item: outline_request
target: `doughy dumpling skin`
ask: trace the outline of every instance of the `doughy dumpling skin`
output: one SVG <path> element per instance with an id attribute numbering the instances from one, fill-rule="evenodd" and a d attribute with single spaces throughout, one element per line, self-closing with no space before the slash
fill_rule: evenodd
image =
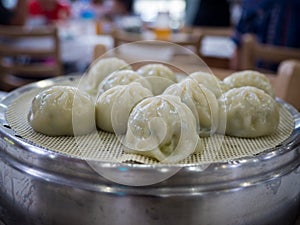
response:
<path id="1" fill-rule="evenodd" d="M 151 83 L 152 87 L 152 91 L 154 95 L 158 95 L 162 93 L 166 88 L 172 84 L 176 83 L 177 81 L 176 77 L 173 71 L 168 67 L 162 64 L 156 63 L 152 64 L 148 64 L 141 67 L 136 71 L 143 76 Z"/>
<path id="2" fill-rule="evenodd" d="M 189 78 L 196 80 L 197 82 L 201 84 L 214 93 L 217 98 L 219 98 L 222 94 L 228 90 L 229 90 L 228 86 L 219 79 L 219 78 L 212 74 L 200 71 L 196 72 L 195 72 L 189 75 Z"/>
<path id="3" fill-rule="evenodd" d="M 144 87 L 139 83 L 134 82 L 127 85 L 119 85 L 112 88 L 106 91 L 97 98 L 96 103 L 96 119 L 97 127 L 105 131 L 111 132 L 115 132 L 117 134 L 125 134 L 127 127 L 127 123 L 130 112 L 135 105 L 140 101 L 145 98 L 149 97 L 153 95 L 150 90 Z"/>
<path id="4" fill-rule="evenodd" d="M 193 113 L 197 121 L 198 127 L 198 131 L 200 136 L 206 136 L 214 134 L 216 132 L 218 124 L 219 110 L 218 100 L 217 99 L 213 92 L 208 89 L 201 84 L 196 81 L 188 78 L 178 84 L 174 84 L 168 87 L 164 92 L 164 94 L 174 95 L 180 97 L 181 101 L 189 107 Z"/>
<path id="5" fill-rule="evenodd" d="M 51 136 L 70 135 L 82 135 L 87 134 L 94 130 L 95 130 L 95 106 L 90 96 L 86 93 L 74 87 L 66 86 L 53 86 L 37 94 L 32 101 L 31 107 L 28 116 L 28 122 L 35 131 Z"/>
<path id="6" fill-rule="evenodd" d="M 114 57 L 110 57 L 112 58 L 107 58 L 101 59 L 97 61 L 93 64 L 89 70 L 87 75 L 82 78 L 82 89 L 92 95 L 97 95 L 98 89 L 99 84 L 103 81 L 103 79 L 112 73 L 116 71 L 127 69 L 131 69 L 131 67 L 128 63 L 121 59 Z"/>
<path id="7" fill-rule="evenodd" d="M 105 78 L 100 84 L 98 90 L 98 95 L 100 92 L 100 94 L 113 87 L 119 85 L 125 85 L 129 84 L 133 82 L 137 82 L 141 84 L 144 87 L 152 91 L 152 88 L 150 82 L 148 81 L 142 76 L 135 71 L 129 70 L 121 70 L 112 73 Z"/>
<path id="8" fill-rule="evenodd" d="M 127 131 L 124 143 L 124 150 L 128 153 L 133 153 L 151 157 L 165 163 L 175 163 L 187 157 L 195 151 L 201 151 L 202 144 L 197 132 L 196 121 L 191 110 L 175 96 L 167 95 L 161 95 L 145 99 L 135 106 L 129 116 Z"/>
<path id="9" fill-rule="evenodd" d="M 236 72 L 227 77 L 222 81 L 226 84 L 227 84 L 230 89 L 232 88 L 236 88 L 246 86 L 250 86 L 258 88 L 264 91 L 268 94 L 274 98 L 275 94 L 272 86 L 268 78 L 263 74 L 259 72 L 250 70 L 243 70 L 245 71 Z"/>
<path id="10" fill-rule="evenodd" d="M 247 137 L 252 138 L 262 136 L 269 135 L 275 132 L 279 124 L 280 117 L 279 116 L 279 111 L 277 102 L 269 95 L 262 90 L 254 87 L 247 86 L 245 87 L 235 88 L 230 90 L 222 95 L 219 100 L 224 107 L 221 108 L 227 116 L 226 134 L 231 136 L 242 137 Z"/>

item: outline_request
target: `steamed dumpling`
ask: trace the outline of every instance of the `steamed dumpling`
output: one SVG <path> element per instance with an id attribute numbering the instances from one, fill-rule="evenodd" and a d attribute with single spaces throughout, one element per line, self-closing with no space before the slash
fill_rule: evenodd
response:
<path id="1" fill-rule="evenodd" d="M 214 93 L 217 98 L 218 98 L 225 92 L 229 89 L 226 84 L 223 83 L 219 78 L 212 74 L 200 71 L 196 72 L 195 72 L 189 75 L 189 78 L 196 80 L 196 81 L 204 86 Z"/>
<path id="2" fill-rule="evenodd" d="M 262 90 L 254 87 L 246 86 L 245 87 L 235 88 L 232 89 L 222 95 L 219 100 L 223 104 L 222 110 L 226 112 L 227 118 L 226 134 L 231 136 L 242 137 L 248 137 L 252 138 L 272 134 L 277 128 L 279 124 L 279 111 L 278 106 L 275 100 L 269 95 Z"/>
<path id="3" fill-rule="evenodd" d="M 34 97 L 28 116 L 28 122 L 35 131 L 48 135 L 54 136 L 65 135 L 83 135 L 89 133 L 95 129 L 95 106 L 90 96 L 86 93 L 74 87 L 66 86 L 53 86 L 41 92 Z"/>
<path id="4" fill-rule="evenodd" d="M 250 70 L 246 70 L 244 71 L 236 72 L 227 77 L 222 81 L 230 87 L 228 88 L 236 88 L 244 86 L 252 86 L 261 89 L 274 98 L 275 96 L 273 88 L 268 78 L 263 74 L 259 72 Z"/>
<path id="5" fill-rule="evenodd" d="M 97 127 L 103 130 L 110 132 L 114 132 L 117 134 L 124 134 L 126 131 L 129 114 L 132 109 L 137 103 L 143 99 L 148 97 L 153 96 L 150 90 L 144 87 L 139 83 L 134 82 L 127 85 L 119 85 L 112 88 L 106 91 L 97 98 L 96 105 L 96 119 Z"/>
<path id="6" fill-rule="evenodd" d="M 128 69 L 131 69 L 131 67 L 128 63 L 121 59 L 114 57 L 110 57 L 112 58 L 107 58 L 101 59 L 92 64 L 86 76 L 85 75 L 82 79 L 83 90 L 87 91 L 88 93 L 92 95 L 96 95 L 98 91 L 98 87 L 102 80 L 106 77 L 112 73 L 116 71 Z"/>
<path id="7" fill-rule="evenodd" d="M 201 151 L 201 141 L 197 133 L 196 121 L 191 110 L 175 96 L 167 95 L 161 95 L 142 100 L 139 104 L 135 106 L 129 116 L 127 132 L 125 138 L 124 144 L 125 152 L 143 155 L 157 159 L 159 161 L 166 163 L 175 163 L 187 157 L 196 151 Z"/>
<path id="8" fill-rule="evenodd" d="M 177 81 L 176 77 L 173 71 L 168 67 L 162 64 L 157 63 L 155 64 L 148 64 L 141 67 L 137 70 L 137 72 L 146 78 L 150 82 L 152 86 L 152 90 L 154 95 L 158 95 L 162 93 L 166 88 L 172 84 L 176 83 Z"/>
<path id="9" fill-rule="evenodd" d="M 192 111 L 197 121 L 198 127 L 198 131 L 201 136 L 205 136 L 214 134 L 217 129 L 218 123 L 219 108 L 218 101 L 215 95 L 208 89 L 196 81 L 192 79 L 186 79 L 178 84 L 174 84 L 168 87 L 164 92 L 164 94 L 174 95 L 180 97 L 182 102 L 184 102 Z"/>
<path id="10" fill-rule="evenodd" d="M 111 73 L 110 75 L 109 75 L 100 83 L 98 93 L 102 93 L 107 90 L 115 86 L 120 85 L 125 85 L 133 82 L 137 82 L 141 84 L 144 87 L 150 90 L 151 91 L 152 90 L 151 85 L 148 80 L 147 80 L 142 76 L 136 72 L 132 70 L 122 70 Z"/>

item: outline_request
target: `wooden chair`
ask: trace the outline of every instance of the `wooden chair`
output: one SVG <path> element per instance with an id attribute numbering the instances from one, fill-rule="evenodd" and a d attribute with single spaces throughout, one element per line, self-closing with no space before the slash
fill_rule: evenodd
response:
<path id="1" fill-rule="evenodd" d="M 171 43 L 177 45 L 187 48 L 193 52 L 203 60 L 208 66 L 229 69 L 230 61 L 231 56 L 227 57 L 217 55 L 207 55 L 203 54 L 202 50 L 204 46 L 205 41 L 209 38 L 214 37 L 228 38 L 232 36 L 233 30 L 231 27 L 226 28 L 214 27 L 184 27 L 180 33 L 174 34 L 166 41 Z M 125 32 L 119 29 L 115 29 L 112 34 L 114 42 L 114 48 L 118 47 L 123 44 L 141 41 L 146 41 L 152 39 L 146 35 Z M 186 52 L 174 51 L 176 52 L 175 56 L 178 56 L 188 61 L 190 60 L 189 57 L 184 57 L 186 55 Z M 225 49 L 220 49 L 221 51 Z M 184 55 L 182 57 L 179 55 Z"/>
<path id="2" fill-rule="evenodd" d="M 0 26 L 0 90 L 9 91 L 15 88 L 19 87 L 28 83 L 47 78 L 58 76 L 62 74 L 62 68 L 60 56 L 60 45 L 57 28 L 53 26 L 48 26 L 37 28 L 22 27 L 4 26 Z"/>
<path id="3" fill-rule="evenodd" d="M 285 60 L 292 59 L 300 59 L 300 49 L 297 49 L 285 47 L 262 44 L 257 41 L 255 36 L 251 34 L 246 34 L 242 36 L 241 55 L 241 69 L 253 69 L 262 70 L 256 67 L 258 60 L 262 60 L 266 62 L 279 63 Z M 263 70 L 264 72 L 267 70 Z"/>
<path id="4" fill-rule="evenodd" d="M 300 110 L 300 90 L 299 86 L 300 82 L 300 60 L 285 60 L 280 63 L 277 74 L 276 79 L 274 83 L 274 87 L 276 95 L 277 96 L 287 102 L 294 106 L 299 112 Z"/>
<path id="5" fill-rule="evenodd" d="M 263 44 L 259 43 L 254 35 L 250 34 L 246 34 L 242 36 L 241 57 L 241 69 L 243 70 L 247 69 L 258 70 L 267 74 L 275 90 L 276 96 L 282 99 L 291 104 L 300 111 L 300 89 L 298 88 L 300 81 L 300 49 L 296 49 L 292 48 Z M 278 64 L 278 68 L 275 73 L 267 70 L 268 69 L 262 69 L 257 67 L 257 62 L 262 59 L 264 62 L 268 62 Z M 273 75 L 268 75 L 268 73 L 273 73 Z"/>
<path id="6" fill-rule="evenodd" d="M 189 32 L 184 32 L 176 34 L 174 34 L 168 39 L 155 39 L 155 36 L 152 37 L 151 32 L 148 32 L 149 35 L 147 35 L 147 31 L 145 34 L 133 33 L 127 32 L 119 29 L 115 29 L 112 34 L 112 35 L 114 42 L 114 48 L 118 47 L 123 44 L 137 42 L 155 41 L 155 40 L 159 42 L 162 41 L 157 45 L 162 45 L 164 44 L 162 42 L 166 42 L 165 44 L 170 43 L 181 46 L 186 47 L 193 51 L 197 54 L 199 53 L 198 49 L 200 48 L 200 39 L 199 35 L 195 35 L 194 33 L 187 31 Z"/>
<path id="7" fill-rule="evenodd" d="M 122 51 L 107 51 L 105 44 L 95 44 L 93 51 L 93 61 L 97 60 L 100 56 L 105 58 L 110 57 L 116 57 L 124 60 L 131 65 L 132 69 L 136 70 L 142 66 L 151 63 L 156 63 L 158 62 L 166 65 L 171 68 L 174 72 L 181 73 L 191 73 L 199 70 L 203 65 L 199 64 L 199 61 L 195 61 L 195 58 L 191 54 L 187 55 L 184 54 L 174 55 L 168 60 L 158 60 L 152 59 L 146 56 L 138 59 L 132 56 L 132 52 L 135 52 L 137 52 L 131 48 L 132 51 L 130 54 L 127 54 Z M 142 43 L 143 47 L 149 48 L 150 46 Z M 133 47 L 140 47 L 138 43 Z M 162 48 L 165 46 L 161 46 Z M 136 56 L 139 57 L 140 55 Z"/>
<path id="8" fill-rule="evenodd" d="M 152 37 L 150 34 L 149 36 L 137 33 L 132 33 L 124 31 L 117 29 L 115 29 L 112 34 L 112 35 L 114 39 L 114 47 L 116 47 L 124 43 L 127 43 L 139 41 L 154 40 L 171 42 L 172 43 L 183 46 L 192 46 L 196 47 L 195 51 L 199 50 L 198 49 L 199 43 L 199 36 L 194 35 L 194 33 L 189 31 L 187 32 L 184 31 L 180 33 L 171 35 L 172 36 L 168 39 L 155 39 L 155 36 Z"/>
<path id="9" fill-rule="evenodd" d="M 103 55 L 107 52 L 107 49 L 105 45 L 103 44 L 97 44 L 94 46 L 93 53 L 93 61 L 97 59 L 97 58 L 102 56 Z"/>

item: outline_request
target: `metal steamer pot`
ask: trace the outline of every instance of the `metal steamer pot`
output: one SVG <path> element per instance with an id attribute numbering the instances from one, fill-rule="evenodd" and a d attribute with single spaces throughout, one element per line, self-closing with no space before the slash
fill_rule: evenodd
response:
<path id="1" fill-rule="evenodd" d="M 107 174 L 124 179 L 133 179 L 146 178 L 155 175 L 171 174 L 175 171 L 174 175 L 167 179 L 155 184 L 142 186 L 124 185 L 112 181 L 100 175 L 84 160 L 44 149 L 28 143 L 16 134 L 10 127 L 5 118 L 5 112 L 7 107 L 16 97 L 30 89 L 37 88 L 36 84 L 31 84 L 10 93 L 3 99 L 0 105 L 0 219 L 4 224 L 11 225 L 130 225 L 234 225 L 242 224 L 259 225 L 294 224 L 298 211 L 300 187 L 300 159 L 299 155 L 300 131 L 300 115 L 293 107 L 279 100 L 294 116 L 295 128 L 291 136 L 281 145 L 273 149 L 268 150 L 258 155 L 237 160 L 209 164 L 203 171 L 203 165 L 188 165 L 180 167 L 173 165 L 150 165 L 103 162 L 98 164 Z"/>

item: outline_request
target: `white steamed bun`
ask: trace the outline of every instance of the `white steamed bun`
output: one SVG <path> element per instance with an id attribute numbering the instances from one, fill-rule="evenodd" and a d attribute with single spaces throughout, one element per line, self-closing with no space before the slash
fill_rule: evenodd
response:
<path id="1" fill-rule="evenodd" d="M 219 110 L 218 100 L 217 99 L 213 92 L 208 89 L 201 84 L 196 81 L 188 78 L 183 81 L 179 83 L 170 86 L 165 90 L 163 94 L 174 95 L 180 97 L 181 101 L 189 107 L 193 113 L 197 121 L 198 127 L 198 131 L 201 136 L 205 136 L 214 134 L 216 132 L 218 124 Z"/>
<path id="2" fill-rule="evenodd" d="M 82 84 L 83 90 L 94 96 L 97 95 L 99 85 L 103 79 L 112 73 L 116 71 L 127 69 L 131 69 L 131 67 L 128 63 L 121 59 L 115 57 L 111 57 L 109 58 L 104 58 L 97 61 L 92 64 L 88 71 L 87 75 L 82 78 Z"/>
<path id="3" fill-rule="evenodd" d="M 143 76 L 151 83 L 152 87 L 152 91 L 154 95 L 158 95 L 162 93 L 166 88 L 172 84 L 176 83 L 177 81 L 176 77 L 173 71 L 168 67 L 162 64 L 158 63 L 154 63 L 152 64 L 148 64 L 141 67 L 136 71 Z"/>
<path id="4" fill-rule="evenodd" d="M 227 117 L 226 134 L 231 136 L 242 137 L 247 137 L 251 138 L 256 137 L 273 134 L 277 128 L 279 124 L 280 119 L 279 114 L 278 104 L 272 97 L 262 90 L 255 87 L 245 86 L 246 87 L 234 88 L 223 94 L 219 99 L 223 107 L 221 109 Z"/>
<path id="5" fill-rule="evenodd" d="M 112 88 L 99 95 L 96 101 L 96 119 L 97 127 L 105 131 L 111 132 L 115 132 L 117 134 L 122 134 L 126 132 L 129 114 L 132 109 L 137 103 L 143 99 L 148 97 L 153 96 L 150 90 L 144 87 L 139 83 L 134 82 L 127 85 L 119 85 Z"/>
<path id="6" fill-rule="evenodd" d="M 28 122 L 35 131 L 48 135 L 54 136 L 65 135 L 83 135 L 89 133 L 95 129 L 95 106 L 90 96 L 86 93 L 74 87 L 68 86 L 54 86 L 42 91 L 35 96 L 32 102 L 28 116 Z"/>
<path id="7" fill-rule="evenodd" d="M 105 78 L 100 84 L 98 88 L 98 94 L 101 93 L 102 93 L 111 88 L 118 85 L 124 85 L 129 84 L 133 82 L 137 82 L 141 84 L 144 87 L 152 91 L 152 88 L 150 82 L 148 81 L 142 76 L 135 71 L 131 70 L 121 70 L 112 73 Z"/>
<path id="8" fill-rule="evenodd" d="M 127 130 L 124 143 L 124 148 L 125 152 L 143 155 L 157 159 L 159 161 L 166 163 L 175 163 L 187 157 L 195 151 L 201 151 L 202 146 L 201 141 L 197 133 L 196 120 L 191 110 L 175 96 L 167 95 L 161 95 L 144 99 L 134 107 L 129 117 Z"/>
<path id="9" fill-rule="evenodd" d="M 252 86 L 261 89 L 274 98 L 275 94 L 272 86 L 268 78 L 263 74 L 259 72 L 251 70 L 246 70 L 242 71 L 233 73 L 229 76 L 224 79 L 223 82 L 229 86 L 229 88 L 236 88 L 246 86 Z"/>
<path id="10" fill-rule="evenodd" d="M 199 83 L 201 84 L 214 93 L 217 98 L 218 98 L 225 92 L 229 89 L 226 84 L 223 83 L 219 78 L 212 74 L 200 71 L 196 72 L 195 72 L 189 75 L 190 78 L 195 80 Z"/>

